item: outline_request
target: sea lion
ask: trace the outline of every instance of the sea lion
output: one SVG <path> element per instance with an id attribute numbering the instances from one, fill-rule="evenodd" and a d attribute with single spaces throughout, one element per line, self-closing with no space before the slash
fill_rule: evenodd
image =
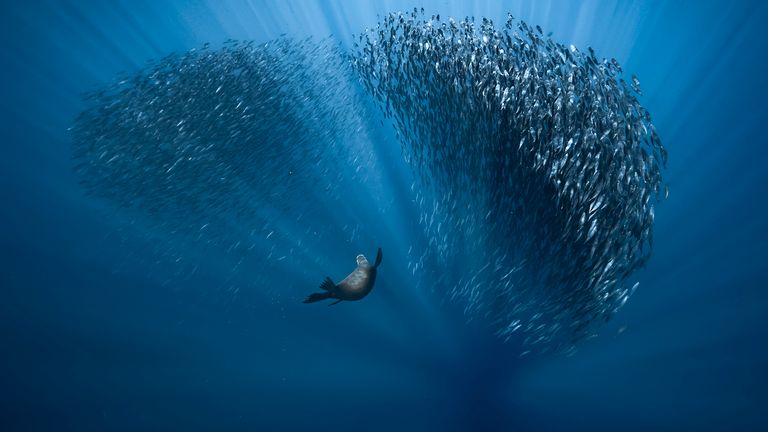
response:
<path id="1" fill-rule="evenodd" d="M 376 277 L 378 267 L 382 260 L 382 249 L 378 248 L 376 259 L 372 267 L 363 254 L 356 256 L 357 268 L 336 286 L 329 276 L 320 284 L 320 288 L 326 292 L 310 294 L 302 303 L 312 303 L 327 299 L 337 299 L 337 301 L 328 305 L 334 305 L 345 300 L 350 301 L 354 301 L 362 299 L 372 290 Z"/>

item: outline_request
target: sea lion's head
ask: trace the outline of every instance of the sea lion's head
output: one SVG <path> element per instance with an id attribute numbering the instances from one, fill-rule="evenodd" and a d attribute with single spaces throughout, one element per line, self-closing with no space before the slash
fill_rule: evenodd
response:
<path id="1" fill-rule="evenodd" d="M 369 262 L 368 261 L 364 255 L 360 254 L 356 256 L 357 265 L 360 266 L 370 266 Z"/>

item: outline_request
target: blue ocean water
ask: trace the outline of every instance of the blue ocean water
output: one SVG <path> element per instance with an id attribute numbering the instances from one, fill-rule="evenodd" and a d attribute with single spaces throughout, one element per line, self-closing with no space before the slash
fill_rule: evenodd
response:
<path id="1" fill-rule="evenodd" d="M 2 5 L 2 66 L 0 211 L 0 362 L 0 427 L 4 430 L 604 430 L 764 430 L 768 379 L 766 254 L 767 231 L 765 120 L 768 6 L 763 2 L 415 2 L 202 2 L 43 1 Z M 595 338 L 581 342 L 573 356 L 546 354 L 520 357 L 520 340 L 503 343 L 482 320 L 467 321 L 461 306 L 430 290 L 418 288 L 408 264 L 408 247 L 424 241 L 410 194 L 411 178 L 392 132 L 373 121 L 361 135 L 360 148 L 373 150 L 364 187 L 345 189 L 346 208 L 313 207 L 314 223 L 343 234 L 337 243 L 308 241 L 289 258 L 260 265 L 271 252 L 266 241 L 243 263 L 224 247 L 190 245 L 173 232 L 86 194 L 73 168 L 71 125 L 86 105 L 81 95 L 166 55 L 232 39 L 267 42 L 281 36 L 332 38 L 346 46 L 381 15 L 418 6 L 447 17 L 484 16 L 501 23 L 508 12 L 551 33 L 554 39 L 615 58 L 642 82 L 642 98 L 671 157 L 665 176 L 671 196 L 657 207 L 653 257 L 635 276 L 641 287 Z M 328 307 L 300 303 L 326 275 L 346 275 L 357 253 L 373 256 L 378 245 L 386 253 L 374 291 L 364 301 Z M 309 221 L 275 220 L 271 224 L 291 242 L 304 239 Z"/>

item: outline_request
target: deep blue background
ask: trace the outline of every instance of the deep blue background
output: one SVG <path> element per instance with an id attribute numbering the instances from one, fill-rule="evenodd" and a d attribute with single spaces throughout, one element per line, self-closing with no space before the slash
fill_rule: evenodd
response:
<path id="1" fill-rule="evenodd" d="M 0 9 L 0 204 L 0 430 L 380 430 L 766 430 L 768 398 L 768 281 L 766 275 L 768 236 L 768 142 L 764 128 L 768 125 L 768 2 L 721 2 L 511 2 L 503 5 L 440 1 L 422 2 L 102 1 L 4 2 Z M 333 36 L 344 42 L 376 21 L 377 14 L 416 6 L 447 16 L 488 16 L 501 23 L 506 11 L 554 33 L 553 38 L 617 59 L 642 81 L 643 99 L 670 154 L 670 198 L 658 208 L 654 256 L 638 277 L 642 285 L 623 310 L 573 357 L 547 355 L 518 358 L 519 346 L 500 343 L 482 323 L 466 323 L 458 308 L 430 293 L 416 291 L 400 252 L 412 241 L 413 209 L 405 202 L 383 210 L 388 220 L 363 227 L 370 242 L 343 246 L 332 252 L 333 268 L 277 269 L 269 286 L 248 284 L 248 269 L 226 272 L 227 257 L 211 250 L 195 277 L 176 277 L 146 238 L 147 225 L 116 236 L 124 221 L 84 195 L 73 175 L 68 127 L 82 107 L 80 94 L 166 54 L 232 38 L 266 41 L 281 34 Z M 344 274 L 358 251 L 373 254 L 372 242 L 383 243 L 388 251 L 377 288 L 363 303 L 312 308 L 298 302 L 326 273 Z M 397 149 L 388 141 L 371 145 L 387 168 L 383 196 L 407 197 L 408 179 Z"/>

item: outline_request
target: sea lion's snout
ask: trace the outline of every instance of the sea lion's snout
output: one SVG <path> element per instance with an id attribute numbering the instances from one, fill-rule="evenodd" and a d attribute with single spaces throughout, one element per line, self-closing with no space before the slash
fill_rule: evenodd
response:
<path id="1" fill-rule="evenodd" d="M 368 262 L 368 261 L 364 255 L 360 254 L 358 256 L 357 254 L 356 260 L 358 265 L 367 264 Z"/>

